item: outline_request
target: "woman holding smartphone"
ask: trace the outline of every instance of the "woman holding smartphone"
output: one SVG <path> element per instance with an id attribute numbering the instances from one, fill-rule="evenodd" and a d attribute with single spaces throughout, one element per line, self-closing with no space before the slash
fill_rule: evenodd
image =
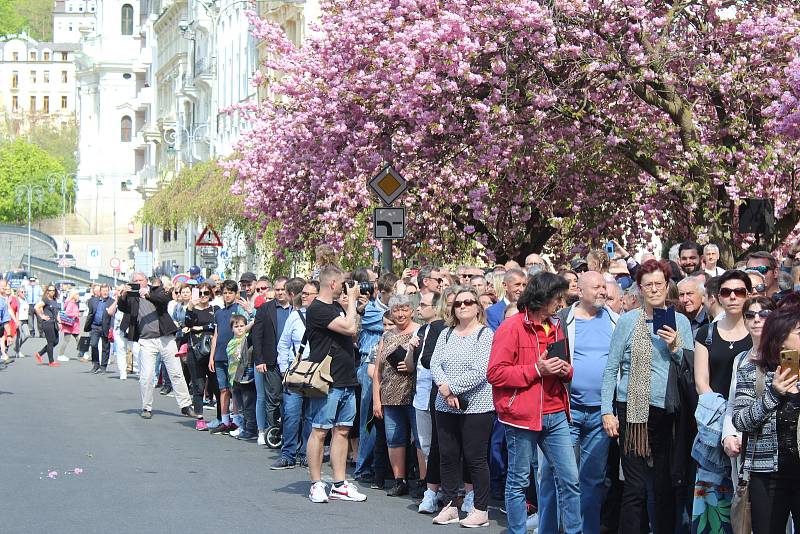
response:
<path id="1" fill-rule="evenodd" d="M 463 527 L 477 527 L 488 526 L 488 502 L 490 490 L 490 479 L 487 456 L 490 436 L 494 420 L 494 409 L 491 386 L 486 379 L 494 333 L 486 325 L 485 312 L 479 301 L 479 297 L 474 288 L 460 288 L 453 299 L 449 327 L 440 333 L 430 363 L 430 368 L 438 393 L 435 406 L 439 448 L 442 489 L 446 506 L 433 520 L 434 524 L 460 523 Z M 466 518 L 459 521 L 458 509 L 454 505 L 461 476 L 461 455 L 471 475 L 474 491 L 473 506 Z"/>
<path id="2" fill-rule="evenodd" d="M 651 522 L 654 534 L 673 533 L 675 524 L 674 495 L 670 473 L 672 450 L 674 415 L 667 410 L 667 387 L 671 364 L 681 365 L 685 349 L 692 349 L 691 327 L 687 317 L 675 312 L 677 330 L 666 325 L 654 332 L 653 319 L 654 309 L 664 309 L 666 301 L 668 285 L 672 272 L 669 262 L 651 259 L 642 263 L 637 272 L 636 280 L 641 292 L 643 307 L 639 310 L 633 310 L 621 316 L 613 334 L 603 380 L 601 405 L 603 425 L 609 437 L 619 439 L 621 450 L 621 460 L 625 481 L 621 504 L 627 518 L 620 526 L 620 534 L 638 534 L 641 528 L 648 490 L 648 479 L 652 477 L 655 500 L 658 504 Z"/>
<path id="3" fill-rule="evenodd" d="M 192 299 L 187 305 L 184 321 L 184 326 L 187 334 L 185 338 L 189 346 L 187 361 L 191 379 L 191 388 L 193 408 L 198 415 L 195 428 L 199 431 L 207 431 L 208 427 L 203 417 L 203 405 L 204 393 L 207 383 L 209 391 L 217 400 L 217 419 L 221 420 L 221 405 L 219 401 L 219 390 L 216 375 L 209 370 L 209 362 L 211 339 L 215 330 L 215 306 L 210 305 L 214 289 L 208 282 L 201 282 L 196 289 L 196 299 Z"/>
<path id="4" fill-rule="evenodd" d="M 796 532 L 800 527 L 800 454 L 798 450 L 798 418 L 800 414 L 800 394 L 797 387 L 798 377 L 786 364 L 788 357 L 796 361 L 800 348 L 800 294 L 794 292 L 785 297 L 778 306 L 766 319 L 755 358 L 742 364 L 737 374 L 737 383 L 733 417 L 733 423 L 737 430 L 747 434 L 744 455 L 744 470 L 750 473 L 749 486 L 752 515 L 753 534 L 784 534 L 790 512 Z"/>
<path id="5" fill-rule="evenodd" d="M 744 322 L 744 305 L 752 291 L 751 278 L 740 270 L 730 270 L 721 275 L 719 300 L 726 314 L 719 322 L 706 324 L 697 331 L 694 347 L 694 376 L 701 407 L 697 424 L 702 436 L 708 428 L 703 413 L 713 416 L 713 406 L 724 406 L 727 402 L 735 357 L 752 349 L 752 340 Z M 729 509 L 733 493 L 733 486 L 729 466 L 723 464 L 718 470 L 708 470 L 702 461 L 696 477 L 692 516 L 692 533 L 712 532 L 712 526 L 708 516 L 712 514 L 719 516 L 723 531 L 730 523 L 730 516 L 719 513 L 723 509 Z M 714 471 L 724 476 L 719 484 L 711 481 L 716 477 L 708 476 Z M 723 445 L 718 442 L 714 452 L 720 458 L 724 458 L 719 452 Z M 705 454 L 696 456 L 707 458 L 712 450 L 708 449 Z M 708 410 L 701 413 L 701 409 Z"/>

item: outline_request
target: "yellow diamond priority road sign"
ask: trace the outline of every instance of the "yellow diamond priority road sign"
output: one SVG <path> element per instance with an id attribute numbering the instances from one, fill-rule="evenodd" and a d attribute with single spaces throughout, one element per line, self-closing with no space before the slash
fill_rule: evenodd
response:
<path id="1" fill-rule="evenodd" d="M 369 186 L 388 207 L 400 196 L 406 191 L 408 186 L 407 182 L 391 165 L 387 165 L 384 169 L 371 179 L 368 183 Z"/>

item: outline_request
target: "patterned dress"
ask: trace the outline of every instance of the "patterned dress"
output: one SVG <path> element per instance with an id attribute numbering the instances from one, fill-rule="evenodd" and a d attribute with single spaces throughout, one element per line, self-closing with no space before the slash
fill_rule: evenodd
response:
<path id="1" fill-rule="evenodd" d="M 377 355 L 376 363 L 381 374 L 380 392 L 382 405 L 395 406 L 412 405 L 416 380 L 414 373 L 402 373 L 396 370 L 394 366 L 386 361 L 386 357 L 402 345 L 406 345 L 414 334 L 414 332 L 407 334 L 398 334 L 390 330 L 384 334 L 382 340 L 383 344 L 382 349 Z"/>

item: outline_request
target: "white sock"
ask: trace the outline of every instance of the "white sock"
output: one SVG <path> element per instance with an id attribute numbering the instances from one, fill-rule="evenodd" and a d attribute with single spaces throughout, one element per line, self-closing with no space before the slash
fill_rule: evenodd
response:
<path id="1" fill-rule="evenodd" d="M 222 414 L 222 423 L 228 425 L 231 423 L 231 419 L 229 414 Z"/>

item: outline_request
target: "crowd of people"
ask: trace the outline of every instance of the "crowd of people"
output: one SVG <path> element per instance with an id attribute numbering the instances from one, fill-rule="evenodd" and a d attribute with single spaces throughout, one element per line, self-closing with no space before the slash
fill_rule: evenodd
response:
<path id="1" fill-rule="evenodd" d="M 155 390 L 174 397 L 182 414 L 195 420 L 195 429 L 281 450 L 269 469 L 308 468 L 310 502 L 365 501 L 368 495 L 357 484 L 398 497 L 410 494 L 419 499 L 417 509 L 439 525 L 488 526 L 490 501 L 495 500 L 505 514 L 509 532 L 572 533 L 733 533 L 731 508 L 738 483 L 748 480 L 754 534 L 785 533 L 789 518 L 800 528 L 800 393 L 797 388 L 800 347 L 800 243 L 779 259 L 767 251 L 752 252 L 727 270 L 719 264 L 719 248 L 687 241 L 673 248 L 669 261 L 644 253 L 636 259 L 616 242 L 556 269 L 540 254 L 488 268 L 428 266 L 380 275 L 366 268 L 344 273 L 329 246 L 317 250 L 317 266 L 309 278 L 267 277 L 245 272 L 237 280 L 203 279 L 196 267 L 185 284 L 137 273 L 116 288 L 95 285 L 82 318 L 75 293 L 60 297 L 52 284 L 34 291 L 35 279 L 16 294 L 0 280 L 3 366 L 13 345 L 20 357 L 20 339 L 39 330 L 46 344 L 33 355 L 41 364 L 56 367 L 72 342 L 96 374 L 106 373 L 113 355 L 120 380 L 138 375 L 142 418 L 152 419 Z M 328 395 L 308 396 L 284 387 L 283 378 L 300 359 L 330 363 Z M 322 481 L 323 462 L 330 462 L 332 484 Z M 204 417 L 207 408 L 217 409 L 213 421 Z"/>

